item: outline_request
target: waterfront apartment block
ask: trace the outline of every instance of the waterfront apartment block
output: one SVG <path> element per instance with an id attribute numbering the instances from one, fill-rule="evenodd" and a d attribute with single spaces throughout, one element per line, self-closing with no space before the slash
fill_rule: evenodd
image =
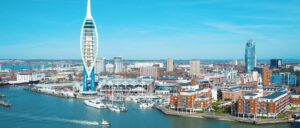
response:
<path id="1" fill-rule="evenodd" d="M 239 97 L 240 97 L 245 94 L 250 93 L 257 93 L 260 89 L 261 85 L 257 85 L 259 86 L 236 86 L 228 88 L 222 90 L 222 99 L 224 100 L 228 100 L 235 101 L 239 99 Z M 269 87 L 264 86 L 263 88 L 262 86 L 263 92 L 263 96 L 265 96 L 270 94 L 274 92 L 279 90 L 282 87 L 276 86 L 267 86 Z"/>
<path id="2" fill-rule="evenodd" d="M 257 93 L 248 93 L 241 96 L 239 98 L 236 103 L 236 109 L 233 114 L 233 115 L 241 117 L 248 117 L 252 118 L 261 117 L 275 117 L 286 109 L 289 103 L 289 92 L 285 90 L 280 90 L 266 96 L 263 96 L 263 89 Z"/>
<path id="3" fill-rule="evenodd" d="M 200 89 L 198 85 L 188 85 L 186 86 L 181 86 L 179 90 L 179 93 L 174 94 L 170 96 L 170 107 L 177 110 L 178 111 L 199 111 L 197 110 L 203 111 L 207 110 L 211 105 L 212 101 L 212 94 L 211 89 L 207 88 L 203 89 Z"/>
<path id="4" fill-rule="evenodd" d="M 300 95 L 298 94 L 292 94 L 290 97 L 290 104 L 295 107 L 299 107 L 300 105 Z"/>

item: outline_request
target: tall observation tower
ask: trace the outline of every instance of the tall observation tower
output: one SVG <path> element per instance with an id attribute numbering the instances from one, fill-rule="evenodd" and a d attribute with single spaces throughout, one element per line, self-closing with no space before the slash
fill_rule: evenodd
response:
<path id="1" fill-rule="evenodd" d="M 80 45 L 81 51 L 81 55 L 84 67 L 83 72 L 83 92 L 92 91 L 96 91 L 95 80 L 94 68 L 96 59 L 98 52 L 98 34 L 97 30 L 96 25 L 91 14 L 91 5 L 90 0 L 88 0 L 87 3 L 87 11 L 85 19 L 81 30 Z"/>

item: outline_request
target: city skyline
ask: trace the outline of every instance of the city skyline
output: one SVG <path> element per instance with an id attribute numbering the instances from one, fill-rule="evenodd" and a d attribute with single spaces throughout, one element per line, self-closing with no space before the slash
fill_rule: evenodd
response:
<path id="1" fill-rule="evenodd" d="M 99 30 L 99 56 L 110 58 L 121 55 L 126 59 L 162 59 L 166 58 L 183 59 L 242 59 L 244 56 L 244 45 L 247 40 L 252 39 L 256 41 L 256 53 L 258 59 L 282 58 L 299 59 L 300 50 L 296 47 L 297 43 L 297 37 L 300 30 L 298 23 L 300 19 L 297 9 L 297 1 L 284 2 L 276 1 L 270 3 L 266 1 L 246 2 L 242 2 L 233 0 L 224 2 L 219 0 L 211 1 L 170 1 L 166 0 L 155 3 L 147 0 L 142 1 L 132 0 L 126 2 L 117 0 L 116 2 L 104 0 L 105 1 L 93 1 L 93 14 Z M 61 1 L 37 0 L 21 1 L 17 0 L 15 1 L 4 1 L 0 10 L 2 16 L 0 33 L 3 37 L 0 39 L 1 49 L 1 59 L 80 59 L 79 44 L 80 27 L 85 16 L 86 0 L 73 0 Z M 27 6 L 21 6 L 26 3 Z"/>

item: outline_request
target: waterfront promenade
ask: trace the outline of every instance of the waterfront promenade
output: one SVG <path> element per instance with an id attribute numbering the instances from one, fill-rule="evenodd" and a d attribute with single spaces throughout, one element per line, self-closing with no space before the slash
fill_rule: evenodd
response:
<path id="1" fill-rule="evenodd" d="M 226 114 L 219 114 L 205 113 L 187 112 L 181 112 L 165 108 L 165 107 L 156 106 L 157 109 L 166 115 L 177 116 L 187 117 L 194 118 L 202 118 L 218 120 L 227 121 L 234 121 L 242 123 L 255 124 L 271 124 L 284 123 L 288 123 L 290 122 L 286 119 L 263 119 L 255 118 L 257 119 L 249 118 L 241 118 L 233 116 Z"/>

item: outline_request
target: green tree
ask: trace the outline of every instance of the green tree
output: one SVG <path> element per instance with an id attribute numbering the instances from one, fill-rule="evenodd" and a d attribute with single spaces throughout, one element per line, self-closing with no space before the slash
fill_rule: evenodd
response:
<path id="1" fill-rule="evenodd" d="M 218 100 L 222 100 L 222 91 L 219 89 L 217 92 L 217 98 Z"/>

